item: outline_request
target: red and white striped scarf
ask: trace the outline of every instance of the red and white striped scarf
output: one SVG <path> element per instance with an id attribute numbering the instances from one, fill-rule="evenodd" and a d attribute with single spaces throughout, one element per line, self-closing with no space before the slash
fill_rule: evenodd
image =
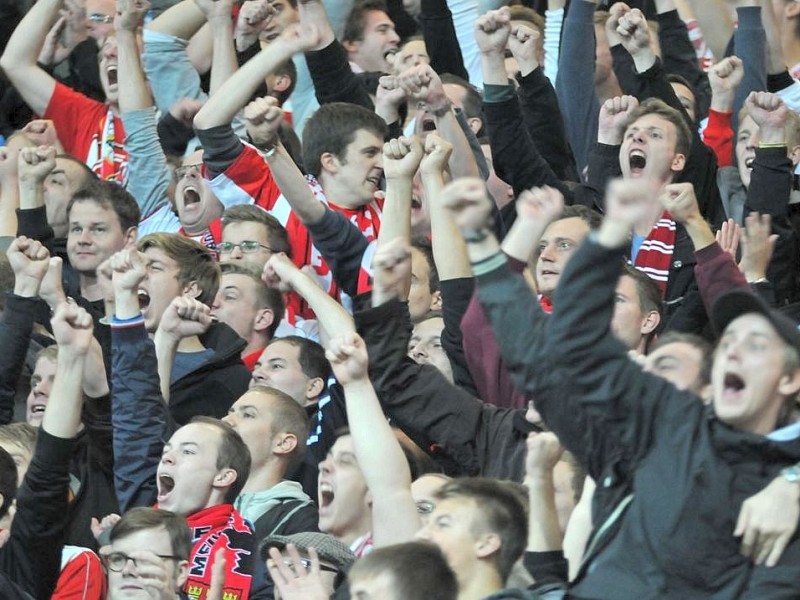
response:
<path id="1" fill-rule="evenodd" d="M 642 244 L 635 259 L 634 266 L 654 280 L 659 287 L 663 298 L 666 294 L 669 272 L 675 245 L 676 224 L 668 211 L 664 211 L 659 220 L 651 230 L 648 236 Z"/>

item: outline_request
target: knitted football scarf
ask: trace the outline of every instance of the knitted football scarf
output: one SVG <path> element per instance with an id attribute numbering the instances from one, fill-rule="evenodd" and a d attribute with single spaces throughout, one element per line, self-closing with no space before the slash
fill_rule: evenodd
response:
<path id="1" fill-rule="evenodd" d="M 241 515 L 229 503 L 202 510 L 187 517 L 187 522 L 192 532 L 193 547 L 190 559 L 188 579 L 183 589 L 191 600 L 204 600 L 211 585 L 212 566 L 216 552 L 220 549 L 225 549 L 226 563 L 225 569 L 226 573 L 223 590 L 223 598 L 233 600 L 245 600 L 249 599 L 255 556 L 255 541 L 252 529 Z"/>
<path id="2" fill-rule="evenodd" d="M 641 246 L 634 263 L 635 267 L 643 272 L 656 282 L 663 298 L 666 293 L 670 267 L 675 244 L 676 224 L 668 211 L 664 211 L 660 219 L 651 230 L 648 236 Z"/>

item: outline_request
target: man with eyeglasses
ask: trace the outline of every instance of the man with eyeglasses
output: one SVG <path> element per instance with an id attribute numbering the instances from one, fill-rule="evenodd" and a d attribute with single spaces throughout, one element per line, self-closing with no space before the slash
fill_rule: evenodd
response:
<path id="1" fill-rule="evenodd" d="M 141 507 L 133 509 L 124 514 L 110 532 L 110 552 L 102 557 L 107 570 L 108 590 L 108 600 L 144 598 L 150 600 L 154 598 L 171 599 L 183 596 L 181 590 L 188 576 L 188 561 L 192 546 L 190 531 L 184 518 L 165 510 Z"/>

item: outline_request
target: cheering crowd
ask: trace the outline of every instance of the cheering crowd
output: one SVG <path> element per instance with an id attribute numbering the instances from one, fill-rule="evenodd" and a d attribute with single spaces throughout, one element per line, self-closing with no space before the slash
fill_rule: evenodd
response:
<path id="1" fill-rule="evenodd" d="M 0 14 L 0 599 L 369 600 L 800 598 L 800 80 L 800 2 L 794 0 L 264 0 L 6 0 Z"/>

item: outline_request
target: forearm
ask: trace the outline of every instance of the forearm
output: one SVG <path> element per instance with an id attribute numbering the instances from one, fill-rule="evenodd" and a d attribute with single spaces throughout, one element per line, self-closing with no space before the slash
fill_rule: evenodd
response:
<path id="1" fill-rule="evenodd" d="M 58 17 L 59 11 L 62 7 L 64 0 L 40 0 L 35 2 L 26 15 L 14 31 L 5 48 L 0 64 L 9 77 L 15 69 L 35 66 L 45 39 L 51 27 Z"/>
<path id="2" fill-rule="evenodd" d="M 469 81 L 469 75 L 466 70 L 460 46 L 458 42 L 451 12 L 445 0 L 421 0 L 421 10 L 419 21 L 426 47 L 430 57 L 430 64 L 437 73 L 451 73 L 459 76 Z"/>
<path id="3" fill-rule="evenodd" d="M 314 24 L 318 28 L 320 35 L 320 42 L 313 50 L 318 50 L 326 47 L 334 41 L 336 37 L 327 15 L 324 5 L 318 0 L 299 2 L 297 7 L 301 24 Z"/>
<path id="4" fill-rule="evenodd" d="M 19 194 L 19 209 L 26 210 L 45 207 L 44 198 L 44 189 L 42 181 L 20 180 L 18 188 Z"/>
<path id="5" fill-rule="evenodd" d="M 386 195 L 383 207 L 381 226 L 378 239 L 382 244 L 399 237 L 410 242 L 411 232 L 411 214 L 412 182 L 410 177 L 400 176 L 386 179 Z"/>
<path id="6" fill-rule="evenodd" d="M 767 42 L 764 27 L 762 23 L 762 10 L 758 7 L 743 7 L 737 9 L 739 23 L 734 34 L 734 47 L 737 55 L 741 58 L 743 63 L 744 75 L 741 83 L 735 91 L 735 98 L 733 108 L 734 129 L 737 129 L 738 113 L 751 91 L 758 91 L 765 90 L 767 86 Z M 770 10 L 765 9 L 764 13 L 771 12 Z"/>
<path id="7" fill-rule="evenodd" d="M 86 356 L 75 352 L 68 348 L 60 347 L 55 378 L 53 383 L 49 402 L 42 421 L 42 429 L 54 437 L 69 439 L 74 438 L 77 433 L 80 422 L 82 399 L 82 379 Z"/>
<path id="8" fill-rule="evenodd" d="M 526 476 L 524 484 L 528 491 L 529 509 L 528 537 L 526 551 L 531 552 L 544 552 L 562 549 L 563 542 L 555 502 L 555 491 L 552 472 L 538 474 L 534 477 Z"/>
<path id="9" fill-rule="evenodd" d="M 103 355 L 102 348 L 97 340 L 93 339 L 91 346 L 85 360 L 83 372 L 82 390 L 85 395 L 90 398 L 99 398 L 106 396 L 110 393 Z"/>
<path id="10" fill-rule="evenodd" d="M 140 59 L 136 33 L 125 30 L 118 30 L 116 34 L 118 50 L 118 70 L 119 106 L 120 112 L 126 112 L 153 106 L 153 101 Z"/>
<path id="11" fill-rule="evenodd" d="M 194 119 L 195 129 L 205 129 L 230 123 L 239 110 L 247 104 L 257 87 L 262 84 L 265 76 L 273 71 L 280 63 L 289 58 L 291 54 L 280 41 L 276 40 L 245 64 L 232 75 L 227 80 L 210 98 L 197 114 Z"/>
<path id="12" fill-rule="evenodd" d="M 441 116 L 435 116 L 434 120 L 438 134 L 453 146 L 452 153 L 448 163 L 451 174 L 454 179 L 462 177 L 481 177 L 473 152 L 452 108 Z"/>
<path id="13" fill-rule="evenodd" d="M 689 220 L 683 224 L 693 244 L 695 252 L 703 249 L 715 243 L 716 241 L 715 236 L 707 222 L 698 214 L 696 217 Z"/>
<path id="14" fill-rule="evenodd" d="M 441 204 L 439 197 L 444 184 L 441 173 L 422 173 L 422 179 L 423 187 L 429 206 L 431 225 L 432 252 L 440 281 L 462 278 L 470 278 L 472 273 L 466 246 L 462 236 L 451 215 Z"/>
<path id="15" fill-rule="evenodd" d="M 542 236 L 547 224 L 538 222 L 533 222 L 528 219 L 518 217 L 511 229 L 503 240 L 502 245 L 503 252 L 508 256 L 522 262 L 527 263 L 530 259 Z"/>
<path id="16" fill-rule="evenodd" d="M 292 289 L 306 301 L 311 309 L 317 317 L 320 326 L 331 340 L 355 331 L 355 327 L 352 316 L 338 302 L 332 298 L 304 273 L 297 271 L 291 282 Z"/>
<path id="17" fill-rule="evenodd" d="M 238 70 L 238 63 L 234 43 L 232 17 L 229 13 L 228 15 L 218 16 L 210 20 L 213 42 L 211 72 L 209 93 L 212 98 L 221 88 L 223 84 Z"/>
<path id="18" fill-rule="evenodd" d="M 116 290 L 115 295 L 115 316 L 117 319 L 124 320 L 132 319 L 141 315 L 141 310 L 137 293 L 132 290 Z"/>
<path id="19" fill-rule="evenodd" d="M 484 81 L 484 85 L 488 84 L 497 85 L 507 85 L 508 81 L 505 67 L 504 56 L 496 52 L 490 51 L 481 53 L 481 63 Z"/>
<path id="20" fill-rule="evenodd" d="M 19 207 L 19 192 L 17 184 L 10 184 L 0 187 L 0 236 L 17 236 L 17 210 Z"/>
<path id="21" fill-rule="evenodd" d="M 273 176 L 281 192 L 288 201 L 294 211 L 303 223 L 316 223 L 323 218 L 325 211 L 325 206 L 317 200 L 304 177 L 282 144 L 278 143 L 274 152 L 266 159 Z"/>
<path id="22" fill-rule="evenodd" d="M 189 40 L 204 24 L 206 20 L 202 12 L 192 0 L 184 0 L 169 8 L 147 26 L 147 29 L 156 32 L 174 36 L 183 40 Z"/>

